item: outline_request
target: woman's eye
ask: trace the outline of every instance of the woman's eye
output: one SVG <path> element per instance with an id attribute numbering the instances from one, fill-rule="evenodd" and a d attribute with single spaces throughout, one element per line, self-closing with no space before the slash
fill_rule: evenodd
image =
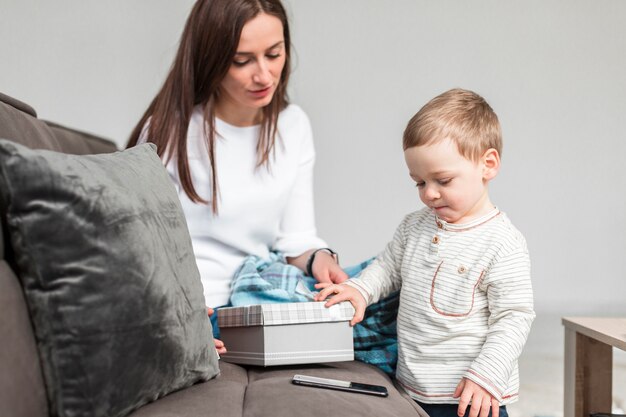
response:
<path id="1" fill-rule="evenodd" d="M 250 61 L 248 60 L 233 60 L 233 65 L 239 67 L 241 67 L 245 65 Z"/>
<path id="2" fill-rule="evenodd" d="M 266 54 L 266 56 L 270 59 L 276 59 L 280 57 L 282 55 L 279 53 L 275 53 L 271 54 Z"/>

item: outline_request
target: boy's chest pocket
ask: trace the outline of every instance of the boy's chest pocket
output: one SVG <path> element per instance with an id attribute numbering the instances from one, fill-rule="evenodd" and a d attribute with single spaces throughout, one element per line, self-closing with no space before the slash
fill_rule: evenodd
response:
<path id="1" fill-rule="evenodd" d="M 484 274 L 484 270 L 478 266 L 474 267 L 465 264 L 459 261 L 442 261 L 437 268 L 432 279 L 430 301 L 432 308 L 438 313 L 442 315 L 454 317 L 461 317 L 469 315 L 474 305 L 476 289 Z"/>

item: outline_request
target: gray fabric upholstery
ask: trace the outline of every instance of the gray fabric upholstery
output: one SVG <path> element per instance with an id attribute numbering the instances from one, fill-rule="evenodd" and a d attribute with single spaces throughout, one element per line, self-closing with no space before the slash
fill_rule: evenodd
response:
<path id="1" fill-rule="evenodd" d="M 221 362 L 221 375 L 215 379 L 170 395 L 156 402 L 146 405 L 134 413 L 129 417 L 205 417 L 209 416 L 230 417 L 291 417 L 295 416 L 364 417 L 368 416 L 399 417 L 428 417 L 419 406 L 406 395 L 397 390 L 387 376 L 378 369 L 360 362 L 341 362 L 304 366 L 260 367 L 250 367 L 244 368 L 237 365 Z M 337 379 L 351 380 L 387 386 L 390 396 L 385 398 L 292 385 L 291 379 L 295 373 Z"/>
<path id="2" fill-rule="evenodd" d="M 240 366 L 220 361 L 220 374 L 217 378 L 169 395 L 160 400 L 145 406 L 133 413 L 130 417 L 205 417 L 209 416 L 230 417 L 241 417 L 243 413 L 243 407 L 248 381 L 247 371 Z"/>
<path id="3" fill-rule="evenodd" d="M 0 197 L 33 323 L 44 371 L 50 407 L 60 415 L 119 416 L 165 394 L 215 376 L 218 371 L 216 350 L 209 346 L 211 335 L 201 284 L 184 216 L 174 187 L 152 143 L 113 154 L 78 156 L 42 150 L 32 150 L 8 141 L 0 140 Z"/>
<path id="4" fill-rule="evenodd" d="M 16 417 L 44 417 L 48 415 L 46 395 L 34 337 L 31 326 L 27 309 L 21 288 L 14 274 L 5 261 L 0 260 L 0 338 L 3 342 L 0 345 L 0 415 Z"/>
<path id="5" fill-rule="evenodd" d="M 93 154 L 117 151 L 112 143 L 89 133 L 73 129 L 48 121 L 44 122 L 52 132 L 58 141 L 63 152 L 74 154 Z"/>
<path id="6" fill-rule="evenodd" d="M 111 142 L 90 134 L 63 127 L 54 123 L 42 121 L 34 117 L 35 111 L 29 106 L 8 96 L 0 94 L 0 138 L 8 139 L 34 149 L 45 149 L 74 154 L 87 154 L 113 152 L 117 150 L 115 144 Z"/>
<path id="7" fill-rule="evenodd" d="M 250 368 L 248 374 L 249 378 L 244 407 L 244 417 L 261 416 L 286 417 L 302 415 L 302 410 L 315 410 L 309 415 L 353 417 L 374 416 L 381 417 L 412 416 L 418 415 L 419 406 L 401 395 L 387 376 L 377 368 L 357 361 L 297 367 Z M 295 373 L 319 377 L 367 383 L 386 386 L 390 394 L 387 398 L 293 385 L 291 379 Z M 280 398 L 280 408 L 276 405 Z"/>
<path id="8" fill-rule="evenodd" d="M 35 118 L 38 116 L 34 108 L 27 104 L 23 102 L 0 92 L 0 102 L 3 102 L 10 106 Z"/>

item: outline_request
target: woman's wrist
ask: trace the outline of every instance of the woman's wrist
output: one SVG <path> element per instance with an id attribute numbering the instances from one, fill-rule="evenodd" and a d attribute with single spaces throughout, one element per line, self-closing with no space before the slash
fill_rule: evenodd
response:
<path id="1" fill-rule="evenodd" d="M 313 251 L 309 256 L 306 265 L 305 271 L 307 275 L 313 277 L 313 265 L 316 257 L 318 253 L 322 251 L 327 253 L 334 259 L 337 264 L 339 264 L 338 254 L 330 248 L 320 248 Z"/>

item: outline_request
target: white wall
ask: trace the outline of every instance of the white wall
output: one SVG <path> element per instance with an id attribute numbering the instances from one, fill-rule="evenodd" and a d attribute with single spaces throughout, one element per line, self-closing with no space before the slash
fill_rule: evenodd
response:
<path id="1" fill-rule="evenodd" d="M 293 41 L 296 53 L 290 96 L 307 111 L 313 122 L 317 145 L 316 202 L 320 234 L 341 253 L 343 263 L 353 263 L 377 253 L 391 237 L 403 215 L 421 206 L 403 162 L 400 137 L 408 119 L 430 98 L 452 87 L 470 88 L 485 96 L 499 115 L 505 134 L 502 172 L 492 185 L 492 200 L 506 211 L 528 240 L 532 259 L 537 311 L 548 314 L 626 314 L 626 175 L 622 172 L 626 148 L 626 2 L 618 0 L 477 1 L 285 0 L 291 15 Z M 164 78 L 192 1 L 144 0 L 54 0 L 0 0 L 0 91 L 30 103 L 45 118 L 110 137 L 121 146 Z"/>

